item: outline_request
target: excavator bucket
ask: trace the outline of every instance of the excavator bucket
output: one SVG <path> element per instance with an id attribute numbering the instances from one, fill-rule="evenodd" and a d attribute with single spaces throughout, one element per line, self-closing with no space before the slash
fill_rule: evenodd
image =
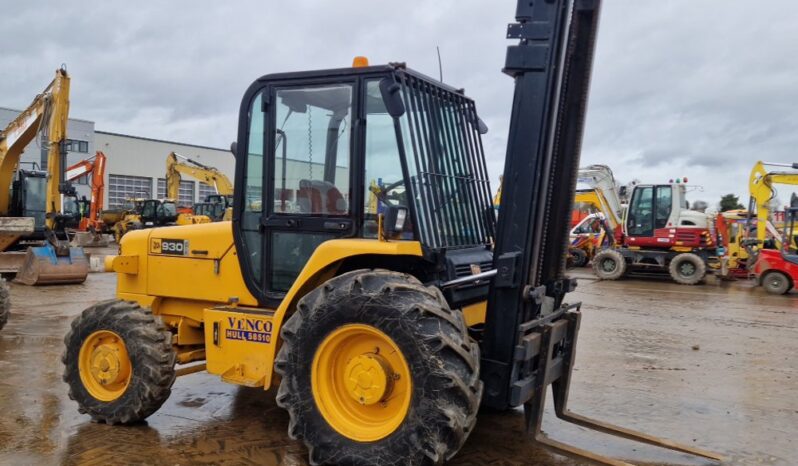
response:
<path id="1" fill-rule="evenodd" d="M 88 231 L 83 231 L 79 232 L 76 232 L 73 242 L 76 247 L 106 247 L 109 245 L 109 241 L 108 237 L 100 233 Z"/>
<path id="2" fill-rule="evenodd" d="M 17 273 L 13 282 L 28 285 L 71 284 L 83 283 L 86 279 L 89 271 L 89 262 L 82 248 L 76 247 L 65 248 L 65 254 L 61 255 L 57 254 L 56 248 L 50 243 L 43 246 L 32 247 L 28 249 L 22 266 Z"/>

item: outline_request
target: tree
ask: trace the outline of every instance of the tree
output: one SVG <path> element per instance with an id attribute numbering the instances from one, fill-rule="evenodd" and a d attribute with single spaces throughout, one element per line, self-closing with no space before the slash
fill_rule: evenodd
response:
<path id="1" fill-rule="evenodd" d="M 744 209 L 744 207 L 739 201 L 739 197 L 733 194 L 727 194 L 721 197 L 720 204 L 720 211 L 723 212 L 730 211 L 728 210 Z"/>

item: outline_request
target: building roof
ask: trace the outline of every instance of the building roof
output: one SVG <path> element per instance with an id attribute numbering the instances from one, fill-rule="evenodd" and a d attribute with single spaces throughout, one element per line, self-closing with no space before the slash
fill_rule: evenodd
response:
<path id="1" fill-rule="evenodd" d="M 95 129 L 95 134 L 100 134 L 137 139 L 147 141 L 170 144 L 174 144 L 183 146 L 214 150 L 229 152 L 229 149 L 194 144 L 181 142 L 158 139 L 139 136 L 125 134 L 105 131 L 100 131 Z"/>

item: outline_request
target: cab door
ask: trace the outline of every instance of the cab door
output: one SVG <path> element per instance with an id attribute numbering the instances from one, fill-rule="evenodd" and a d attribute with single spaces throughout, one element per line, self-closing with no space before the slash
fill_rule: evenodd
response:
<path id="1" fill-rule="evenodd" d="M 243 182 L 242 205 L 238 205 L 240 234 L 236 234 L 237 244 L 245 256 L 241 260 L 248 281 L 258 289 L 255 294 L 266 304 L 276 305 L 290 287 L 318 245 L 326 240 L 355 235 L 352 168 L 354 151 L 356 111 L 356 81 L 321 82 L 317 80 L 299 84 L 272 84 L 263 88 L 253 97 L 249 114 L 246 162 L 236 177 Z"/>
<path id="2" fill-rule="evenodd" d="M 641 186 L 635 187 L 627 213 L 626 222 L 626 232 L 631 244 L 643 247 L 671 247 L 675 241 L 674 236 L 671 232 L 671 215 L 675 211 L 674 204 L 673 188 L 669 185 L 654 185 L 652 186 Z"/>

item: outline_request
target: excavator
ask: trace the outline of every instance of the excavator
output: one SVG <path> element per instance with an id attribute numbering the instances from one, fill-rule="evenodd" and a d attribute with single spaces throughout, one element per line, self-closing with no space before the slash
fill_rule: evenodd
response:
<path id="1" fill-rule="evenodd" d="M 82 247 L 100 247 L 107 246 L 108 242 L 103 235 L 109 229 L 101 217 L 104 204 L 104 185 L 105 169 L 107 158 L 103 152 L 97 151 L 94 157 L 77 162 L 66 169 L 66 180 L 72 182 L 84 176 L 91 175 L 91 197 L 89 201 L 82 200 L 78 201 L 82 213 L 75 237 L 75 242 Z"/>
<path id="2" fill-rule="evenodd" d="M 74 189 L 64 176 L 66 156 L 66 131 L 68 118 L 70 79 L 64 66 L 56 71 L 54 80 L 34 100 L 29 107 L 10 123 L 0 136 L 0 187 L 5 186 L 0 192 L 0 236 L 2 240 L 0 247 L 3 251 L 22 245 L 24 241 L 45 239 L 43 245 L 29 247 L 16 273 L 15 282 L 31 285 L 81 283 L 86 279 L 88 272 L 88 261 L 81 248 L 70 247 L 64 226 L 72 221 L 76 212 L 66 213 L 62 209 L 66 200 L 71 199 L 73 205 L 76 198 Z M 20 157 L 26 146 L 41 133 L 45 135 L 48 154 L 46 172 L 24 170 L 20 166 Z M 15 226 L 24 223 L 28 228 L 23 231 Z M 10 225 L 14 231 L 9 235 L 6 228 Z"/>
<path id="3" fill-rule="evenodd" d="M 614 245 L 614 235 L 622 223 L 622 219 L 626 206 L 621 203 L 621 197 L 611 170 L 606 165 L 592 165 L 587 167 L 579 169 L 574 203 L 578 206 L 587 206 L 592 212 L 580 218 L 571 230 L 569 236 L 570 243 L 567 264 L 573 267 L 582 267 L 588 265 L 599 251 L 606 247 Z"/>
<path id="4" fill-rule="evenodd" d="M 760 250 L 766 249 L 780 251 L 783 247 L 784 236 L 771 220 L 772 202 L 776 195 L 775 184 L 798 185 L 798 163 L 781 163 L 757 161 L 752 168 L 749 177 L 749 189 L 750 195 L 749 208 L 719 213 L 716 220 L 717 235 L 725 250 L 721 260 L 721 276 L 725 278 L 746 278 L 751 275 Z M 776 167 L 789 170 L 771 170 L 766 167 Z"/>
<path id="5" fill-rule="evenodd" d="M 770 222 L 771 202 L 776 196 L 775 184 L 792 185 L 798 185 L 798 163 L 782 163 L 758 161 L 753 167 L 749 176 L 749 182 L 750 202 L 748 211 L 750 217 L 756 216 L 756 241 L 760 247 L 770 246 L 774 249 L 781 249 L 782 236 Z M 792 169 L 788 171 L 783 170 L 777 171 L 769 170 L 765 167 L 775 167 Z M 775 243 L 768 246 L 767 242 L 769 232 Z"/>
<path id="6" fill-rule="evenodd" d="M 263 75 L 244 94 L 239 112 L 233 221 L 135 231 L 122 238 L 119 255 L 106 258 L 106 267 L 117 273 L 117 299 L 92 305 L 73 321 L 65 340 L 64 379 L 80 410 L 98 422 L 127 425 L 149 417 L 167 400 L 176 377 L 204 370 L 226 382 L 277 391 L 276 402 L 290 414 L 289 435 L 306 443 L 311 464 L 400 465 L 441 464 L 455 456 L 474 428 L 480 406 L 504 410 L 523 405 L 529 437 L 565 455 L 610 465 L 628 464 L 549 437 L 540 430 L 549 386 L 557 416 L 570 424 L 720 461 L 718 454 L 614 426 L 573 413 L 567 405 L 581 315 L 580 304 L 565 301 L 577 282 L 564 276 L 564 258 L 577 173 L 600 6 L 599 0 L 520 0 L 506 36 L 519 42 L 508 47 L 504 72 L 516 83 L 504 171 L 504 200 L 497 218 L 493 208 L 481 136 L 488 130 L 465 92 L 398 63 L 370 66 L 364 56 L 355 58 L 353 67 Z M 371 180 L 380 180 L 382 210 L 370 208 Z M 279 209 L 286 189 L 294 193 L 292 210 Z M 282 171 L 290 153 L 293 169 Z"/>
<path id="7" fill-rule="evenodd" d="M 205 201 L 194 204 L 194 214 L 208 217 L 213 221 L 232 220 L 232 206 L 233 184 L 226 175 L 217 169 L 176 153 L 172 152 L 167 157 L 166 168 L 167 198 L 178 199 L 180 181 L 183 174 L 190 176 L 215 189 L 216 193 L 206 196 Z"/>
<path id="8" fill-rule="evenodd" d="M 200 171 L 177 161 L 178 155 L 173 152 L 166 158 L 166 199 L 150 199 L 140 198 L 130 199 L 126 208 L 115 212 L 116 216 L 113 227 L 114 238 L 118 244 L 129 231 L 147 228 L 157 228 L 178 225 L 193 225 L 212 222 L 211 217 L 202 213 L 193 213 L 181 211 L 177 204 L 180 192 L 180 171 L 195 174 Z M 218 178 L 213 185 L 220 189 L 232 191 L 232 184 L 223 174 L 219 173 L 224 179 Z M 212 168 L 203 166 L 208 169 L 208 176 L 199 179 L 204 182 L 208 179 L 208 185 L 214 181 Z M 225 205 L 218 210 L 220 218 L 224 216 L 224 212 L 228 202 L 226 197 L 216 202 Z"/>
<path id="9" fill-rule="evenodd" d="M 688 209 L 686 179 L 671 180 L 668 184 L 633 184 L 629 193 L 630 202 L 628 207 L 624 207 L 614 176 L 608 166 L 594 165 L 580 171 L 579 181 L 587 185 L 591 191 L 588 195 L 596 198 L 598 206 L 610 225 L 617 221 L 621 228 L 615 228 L 609 246 L 596 253 L 593 259 L 593 269 L 598 278 L 605 280 L 618 280 L 631 270 L 640 273 L 658 273 L 667 272 L 674 281 L 681 284 L 692 285 L 700 283 L 706 276 L 708 269 L 715 267 L 717 258 L 715 238 L 711 231 L 710 218 L 704 213 Z"/>

